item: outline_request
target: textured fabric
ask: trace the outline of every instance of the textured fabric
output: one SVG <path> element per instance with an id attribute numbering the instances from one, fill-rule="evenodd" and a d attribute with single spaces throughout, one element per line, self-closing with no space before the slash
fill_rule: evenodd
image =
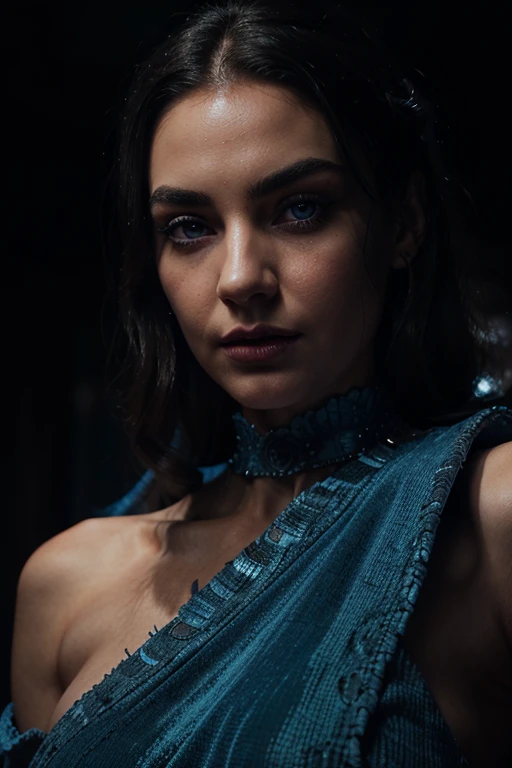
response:
<path id="1" fill-rule="evenodd" d="M 432 768 L 461 765 L 461 754 L 421 675 L 400 643 L 422 585 L 440 517 L 455 479 L 471 448 L 486 448 L 512 439 L 512 411 L 497 407 L 486 409 L 451 427 L 437 427 L 393 448 L 382 444 L 299 494 L 254 543 L 245 549 L 180 609 L 178 616 L 149 639 L 80 698 L 47 735 L 27 732 L 34 754 L 30 768 L 298 768 L 363 768 Z M 17 737 L 7 708 L 0 728 L 6 768 L 21 764 L 16 743 L 11 750 L 7 739 Z"/>
<path id="2" fill-rule="evenodd" d="M 397 436 L 405 425 L 396 412 L 386 391 L 373 384 L 363 388 L 353 388 L 346 394 L 334 396 L 321 406 L 294 416 L 288 425 L 269 430 L 262 436 L 240 411 L 233 414 L 232 419 L 236 435 L 236 450 L 229 462 L 236 474 L 241 474 L 247 477 L 281 477 L 299 472 L 339 463 L 365 453 L 379 441 Z"/>
<path id="3" fill-rule="evenodd" d="M 423 676 L 399 639 L 396 653 L 387 669 L 378 705 L 365 734 L 366 747 L 364 751 L 369 765 L 398 768 L 440 768 L 466 765 L 454 739 L 435 702 Z"/>
<path id="4" fill-rule="evenodd" d="M 11 701 L 4 710 L 0 718 L 0 757 L 2 760 L 2 766 L 6 768 L 22 768 L 29 765 L 31 759 L 46 735 L 44 732 L 36 728 L 32 728 L 20 734 L 15 724 L 13 717 L 13 706 Z"/>

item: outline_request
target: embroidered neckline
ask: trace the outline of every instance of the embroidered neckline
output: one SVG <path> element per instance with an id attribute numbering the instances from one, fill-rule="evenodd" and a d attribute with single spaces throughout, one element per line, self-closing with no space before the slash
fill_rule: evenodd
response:
<path id="1" fill-rule="evenodd" d="M 254 477 L 270 476 L 279 477 L 346 461 L 365 453 L 379 441 L 387 439 L 391 442 L 393 437 L 403 426 L 403 422 L 394 410 L 386 393 L 378 387 L 369 386 L 364 388 L 354 388 L 346 394 L 332 397 L 320 407 L 295 416 L 290 424 L 260 435 L 240 412 L 233 414 L 232 419 L 236 433 L 236 451 L 228 463 L 236 474 Z"/>

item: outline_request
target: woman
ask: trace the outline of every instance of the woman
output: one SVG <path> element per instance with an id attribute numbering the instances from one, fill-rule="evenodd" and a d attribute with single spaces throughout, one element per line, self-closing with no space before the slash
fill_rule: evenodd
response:
<path id="1" fill-rule="evenodd" d="M 475 402 L 471 385 L 478 370 L 481 315 L 470 313 L 470 287 L 453 228 L 458 212 L 437 151 L 433 108 L 415 84 L 333 4 L 232 0 L 200 9 L 141 67 L 123 115 L 116 192 L 123 233 L 121 308 L 128 341 L 124 371 L 127 414 L 135 448 L 167 502 L 153 513 L 134 502 L 125 515 L 85 521 L 48 541 L 31 556 L 20 577 L 12 658 L 13 703 L 3 712 L 1 734 L 5 765 L 70 766 L 505 766 L 512 753 L 509 726 L 512 709 L 512 603 L 510 599 L 512 417 L 505 405 Z"/>

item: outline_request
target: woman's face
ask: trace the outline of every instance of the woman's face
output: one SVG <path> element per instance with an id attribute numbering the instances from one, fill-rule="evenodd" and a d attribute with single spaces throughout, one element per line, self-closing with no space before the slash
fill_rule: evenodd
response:
<path id="1" fill-rule="evenodd" d="M 287 422 L 291 416 L 317 406 L 328 397 L 368 383 L 372 375 L 373 341 L 380 319 L 388 269 L 403 265 L 394 241 L 394 229 L 362 191 L 341 158 L 327 124 L 319 114 L 303 106 L 290 91 L 268 84 L 240 83 L 221 91 L 198 91 L 180 101 L 160 120 L 153 141 L 150 159 L 151 210 L 155 225 L 158 274 L 164 291 L 192 353 L 211 378 L 242 406 L 246 417 L 256 411 L 269 429 Z M 302 335 L 273 359 L 255 362 L 233 360 L 220 343 L 221 338 L 237 326 L 251 327 L 259 323 L 271 324 Z M 260 182 L 279 173 L 280 185 Z M 280 176 L 285 168 L 306 170 L 310 171 Z"/>

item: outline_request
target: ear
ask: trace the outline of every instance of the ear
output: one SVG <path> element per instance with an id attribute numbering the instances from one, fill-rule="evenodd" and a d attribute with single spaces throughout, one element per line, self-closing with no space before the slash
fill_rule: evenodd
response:
<path id="1" fill-rule="evenodd" d="M 424 238 L 427 225 L 425 177 L 420 170 L 414 170 L 410 176 L 405 197 L 396 214 L 393 256 L 389 267 L 397 269 L 404 268 L 410 260 L 414 258 Z"/>

